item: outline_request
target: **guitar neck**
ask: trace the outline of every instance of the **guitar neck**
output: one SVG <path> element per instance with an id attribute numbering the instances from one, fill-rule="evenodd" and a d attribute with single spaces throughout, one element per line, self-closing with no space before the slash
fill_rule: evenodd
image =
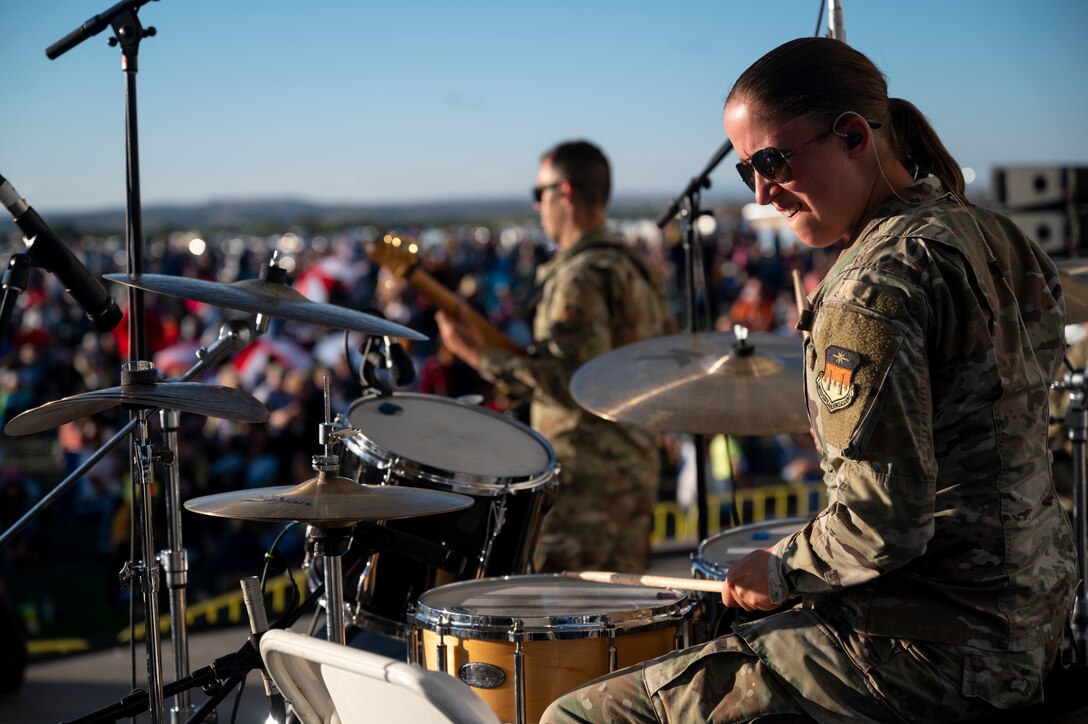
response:
<path id="1" fill-rule="evenodd" d="M 525 350 L 511 340 L 504 334 L 493 326 L 482 316 L 471 307 L 467 305 L 462 306 L 461 299 L 425 271 L 417 267 L 408 274 L 407 279 L 417 290 L 431 298 L 438 308 L 449 313 L 455 312 L 460 308 L 467 310 L 466 316 L 469 320 L 481 333 L 487 346 L 497 348 L 516 353 L 524 354 Z"/>

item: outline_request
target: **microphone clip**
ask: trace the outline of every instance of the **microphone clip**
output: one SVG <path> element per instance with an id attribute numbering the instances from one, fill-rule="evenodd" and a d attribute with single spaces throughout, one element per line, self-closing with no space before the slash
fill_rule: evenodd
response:
<path id="1" fill-rule="evenodd" d="M 364 386 L 378 391 L 383 396 L 392 395 L 392 388 L 410 385 L 416 378 L 415 367 L 409 355 L 402 345 L 388 337 L 369 336 L 360 349 L 362 360 L 360 364 L 359 379 Z"/>

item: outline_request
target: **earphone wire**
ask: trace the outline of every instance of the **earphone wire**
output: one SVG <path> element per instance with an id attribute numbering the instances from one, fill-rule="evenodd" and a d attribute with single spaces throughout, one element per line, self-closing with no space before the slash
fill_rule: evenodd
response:
<path id="1" fill-rule="evenodd" d="M 916 205 L 918 202 L 912 202 L 900 195 L 887 177 L 874 142 L 872 145 L 879 172 L 886 185 L 899 200 L 909 205 Z M 846 134 L 841 133 L 836 130 L 843 117 L 852 115 L 862 119 L 867 125 L 870 122 L 859 113 L 854 111 L 845 111 L 838 116 L 832 125 L 832 132 L 841 137 L 845 138 Z"/>

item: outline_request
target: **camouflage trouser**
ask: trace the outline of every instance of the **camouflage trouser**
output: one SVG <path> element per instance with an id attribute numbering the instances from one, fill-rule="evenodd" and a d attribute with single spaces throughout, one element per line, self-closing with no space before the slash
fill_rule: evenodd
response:
<path id="1" fill-rule="evenodd" d="M 585 475 L 562 481 L 554 505 L 543 519 L 534 558 L 534 571 L 539 572 L 561 572 L 565 570 L 604 570 L 634 573 L 644 572 L 649 564 L 653 507 L 656 499 L 658 479 L 657 469 L 634 471 L 615 469 L 607 481 L 603 476 Z"/>
<path id="2" fill-rule="evenodd" d="M 1017 654 L 984 652 L 961 647 L 918 644 L 894 638 L 866 636 L 835 627 L 808 609 L 796 608 L 734 627 L 736 632 L 696 647 L 667 655 L 599 679 L 558 699 L 545 713 L 541 722 L 784 722 L 804 716 L 819 722 L 943 722 L 964 721 L 995 713 L 996 709 L 1030 705 L 1037 699 L 1044 670 L 1034 667 L 1048 652 Z"/>

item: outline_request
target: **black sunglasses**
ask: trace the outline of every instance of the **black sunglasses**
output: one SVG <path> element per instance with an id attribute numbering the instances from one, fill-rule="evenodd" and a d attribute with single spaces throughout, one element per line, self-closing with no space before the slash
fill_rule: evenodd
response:
<path id="1" fill-rule="evenodd" d="M 532 192 L 535 203 L 541 203 L 545 190 L 551 189 L 559 187 L 562 183 L 562 181 L 557 181 L 550 184 L 539 186 L 535 186 L 532 190 Z"/>
<path id="2" fill-rule="evenodd" d="M 755 191 L 755 180 L 754 173 L 757 172 L 767 180 L 782 184 L 788 182 L 792 179 L 792 169 L 788 161 L 791 156 L 806 146 L 831 134 L 834 129 L 830 128 L 791 151 L 782 151 L 772 146 L 755 151 L 749 158 L 736 164 L 736 168 L 740 176 L 750 190 Z"/>

